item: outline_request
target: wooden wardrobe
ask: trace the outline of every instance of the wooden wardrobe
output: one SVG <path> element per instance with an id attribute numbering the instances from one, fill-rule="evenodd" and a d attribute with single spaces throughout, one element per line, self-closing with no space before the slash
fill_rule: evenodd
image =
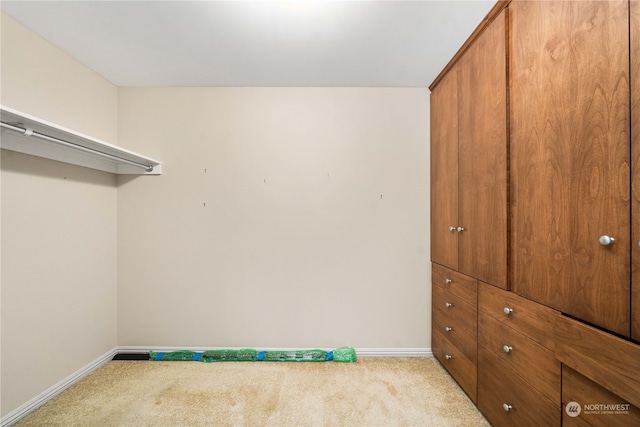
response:
<path id="1" fill-rule="evenodd" d="M 493 425 L 640 425 L 640 231 L 640 0 L 578 1 L 499 1 L 431 86 L 431 173 L 432 349 L 438 358 Z M 613 412 L 598 404 L 619 404 Z"/>

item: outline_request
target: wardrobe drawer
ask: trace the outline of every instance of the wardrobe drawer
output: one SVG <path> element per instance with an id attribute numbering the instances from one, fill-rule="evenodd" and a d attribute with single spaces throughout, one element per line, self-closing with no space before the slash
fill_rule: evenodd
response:
<path id="1" fill-rule="evenodd" d="M 434 263 L 432 263 L 432 284 L 442 287 L 453 294 L 464 300 L 468 303 L 474 306 L 477 306 L 477 280 Z"/>
<path id="2" fill-rule="evenodd" d="M 461 387 L 467 394 L 474 403 L 476 403 L 477 393 L 477 365 L 470 360 L 454 345 L 445 338 L 442 334 L 435 330 L 432 330 L 432 349 L 435 356 Z"/>
<path id="3" fill-rule="evenodd" d="M 556 357 L 565 365 L 577 371 L 611 392 L 621 397 L 636 407 L 640 407 L 640 346 L 567 317 L 559 316 L 555 332 L 557 344 L 556 349 Z"/>
<path id="4" fill-rule="evenodd" d="M 478 407 L 492 424 L 496 427 L 506 426 L 510 427 L 517 426 L 559 426 L 561 421 L 560 401 L 555 403 L 545 397 L 541 393 L 517 376 L 510 375 L 502 362 L 480 346 L 478 354 Z"/>
<path id="5" fill-rule="evenodd" d="M 457 347 L 475 364 L 477 361 L 477 334 L 475 330 L 476 320 L 474 316 L 473 322 L 474 332 L 469 331 L 466 322 L 461 322 L 460 319 L 447 313 L 445 309 L 434 308 L 432 312 L 432 328 L 440 333 Z M 475 314 L 476 308 L 469 306 Z"/>
<path id="6" fill-rule="evenodd" d="M 446 318 L 450 322 L 454 322 L 461 327 L 475 336 L 477 332 L 477 308 L 473 305 L 469 304 L 462 299 L 447 291 L 435 285 L 432 290 L 432 305 L 434 316 L 436 311 L 442 313 L 442 317 Z"/>
<path id="7" fill-rule="evenodd" d="M 562 369 L 562 408 L 563 426 L 589 426 L 596 427 L 625 426 L 640 426 L 640 409 L 630 404 L 623 399 L 607 390 L 565 365 Z"/>
<path id="8" fill-rule="evenodd" d="M 548 307 L 526 299 L 515 294 L 484 283 L 479 282 L 478 293 L 478 305 L 479 309 L 497 320 L 506 324 L 553 351 L 555 346 L 554 327 L 556 320 L 560 315 L 560 313 Z"/>
<path id="9" fill-rule="evenodd" d="M 525 382 L 539 391 L 542 395 L 555 402 L 560 402 L 560 388 L 561 366 L 551 351 L 506 325 L 480 311 L 478 321 L 478 345 L 498 359 L 515 375 L 520 375 Z"/>

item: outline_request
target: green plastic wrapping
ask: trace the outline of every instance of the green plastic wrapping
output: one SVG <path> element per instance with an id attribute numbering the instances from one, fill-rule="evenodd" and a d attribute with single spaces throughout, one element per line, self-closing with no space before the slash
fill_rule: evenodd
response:
<path id="1" fill-rule="evenodd" d="M 351 363 L 356 361 L 356 353 L 354 348 L 348 347 L 341 347 L 333 351 L 333 361 L 340 362 Z"/>
<path id="2" fill-rule="evenodd" d="M 203 362 L 235 361 L 256 361 L 258 352 L 252 349 L 243 349 L 239 350 L 210 350 L 204 351 L 202 355 L 200 360 Z"/>
<path id="3" fill-rule="evenodd" d="M 342 347 L 329 352 L 317 349 L 307 350 L 284 350 L 258 351 L 251 349 L 229 350 L 231 349 L 208 350 L 201 353 L 187 350 L 183 350 L 170 352 L 149 352 L 149 360 L 172 361 L 197 361 L 208 362 L 241 361 L 272 361 L 285 362 L 289 361 L 300 362 L 318 362 L 331 361 L 349 363 L 356 361 L 356 353 L 354 349 L 350 347 Z"/>
<path id="4" fill-rule="evenodd" d="M 277 351 L 264 351 L 264 361 L 285 361 L 308 362 L 323 362 L 327 360 L 327 352 L 322 350 L 301 350 L 281 351 L 275 350 Z"/>
<path id="5" fill-rule="evenodd" d="M 184 350 L 179 351 L 167 352 L 163 354 L 162 353 L 150 351 L 149 356 L 149 360 L 174 361 L 191 361 L 195 360 L 196 352 L 192 351 Z M 159 354 L 161 356 L 158 358 Z"/>

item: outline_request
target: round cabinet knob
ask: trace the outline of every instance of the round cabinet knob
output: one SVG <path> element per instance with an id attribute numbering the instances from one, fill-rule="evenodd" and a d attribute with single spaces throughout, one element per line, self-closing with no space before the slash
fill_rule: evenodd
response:
<path id="1" fill-rule="evenodd" d="M 505 345 L 503 346 L 503 350 L 505 353 L 509 353 L 514 349 L 511 346 Z"/>
<path id="2" fill-rule="evenodd" d="M 446 278 L 445 280 L 445 284 L 449 284 L 452 283 L 452 279 Z"/>
<path id="3" fill-rule="evenodd" d="M 464 227 L 457 227 L 457 230 L 460 234 L 460 232 L 464 231 Z"/>
<path id="4" fill-rule="evenodd" d="M 445 331 L 448 332 L 452 331 L 453 329 L 450 327 L 445 327 Z"/>
<path id="5" fill-rule="evenodd" d="M 452 356 L 448 354 L 447 355 L 446 353 L 445 358 L 448 360 L 452 359 L 453 356 Z"/>
<path id="6" fill-rule="evenodd" d="M 448 302 L 446 302 L 445 305 L 446 308 L 449 308 L 453 306 L 453 304 Z"/>
<path id="7" fill-rule="evenodd" d="M 512 405 L 506 404 L 508 403 L 503 403 L 503 407 L 504 411 L 508 412 L 512 410 L 513 409 Z"/>
<path id="8" fill-rule="evenodd" d="M 506 315 L 510 315 L 513 311 L 514 310 L 508 307 L 505 307 L 503 310 Z"/>
<path id="9" fill-rule="evenodd" d="M 604 246 L 606 246 L 610 245 L 615 242 L 615 238 L 612 237 L 607 235 L 603 235 L 599 237 L 599 243 Z"/>
<path id="10" fill-rule="evenodd" d="M 450 226 L 449 229 L 451 232 L 456 231 L 456 227 L 454 226 Z"/>

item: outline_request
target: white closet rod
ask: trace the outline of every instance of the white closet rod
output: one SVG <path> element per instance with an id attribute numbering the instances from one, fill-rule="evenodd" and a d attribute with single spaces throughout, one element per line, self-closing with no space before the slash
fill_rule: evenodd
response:
<path id="1" fill-rule="evenodd" d="M 153 172 L 154 166 L 133 161 L 109 154 L 73 143 L 33 131 L 32 129 L 19 127 L 5 122 L 0 122 L 0 127 L 21 133 L 25 136 L 31 136 L 48 141 L 102 157 L 119 162 L 125 163 L 134 166 L 145 169 L 148 172 Z"/>

